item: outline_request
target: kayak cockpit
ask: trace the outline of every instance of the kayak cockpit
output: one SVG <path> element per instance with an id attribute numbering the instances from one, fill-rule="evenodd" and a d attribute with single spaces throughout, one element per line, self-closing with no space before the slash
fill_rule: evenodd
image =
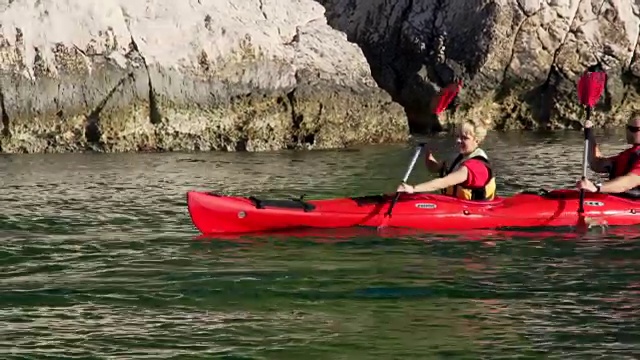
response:
<path id="1" fill-rule="evenodd" d="M 271 208 L 298 209 L 308 212 L 312 211 L 316 209 L 315 205 L 308 202 L 302 200 L 302 198 L 298 199 L 260 199 L 251 195 L 248 199 L 253 202 L 254 206 L 258 209 Z"/>

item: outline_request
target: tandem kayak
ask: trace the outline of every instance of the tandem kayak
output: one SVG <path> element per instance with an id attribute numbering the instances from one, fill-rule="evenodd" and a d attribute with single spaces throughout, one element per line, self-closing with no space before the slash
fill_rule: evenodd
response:
<path id="1" fill-rule="evenodd" d="M 578 213 L 579 191 L 568 189 L 521 193 L 484 202 L 462 200 L 438 194 L 401 194 L 395 206 L 391 217 L 385 217 L 388 208 L 393 199 L 394 195 L 379 195 L 318 200 L 286 199 L 260 199 L 255 197 L 229 196 L 210 192 L 192 191 L 187 192 L 188 209 L 193 223 L 202 234 L 263 232 L 307 228 L 322 228 L 377 227 L 383 224 L 389 227 L 407 228 L 430 231 L 472 230 L 481 229 L 511 229 L 541 227 L 559 227 L 576 226 L 583 217 L 590 224 L 618 226 L 640 224 L 640 202 L 606 194 L 586 193 L 582 217 Z"/>

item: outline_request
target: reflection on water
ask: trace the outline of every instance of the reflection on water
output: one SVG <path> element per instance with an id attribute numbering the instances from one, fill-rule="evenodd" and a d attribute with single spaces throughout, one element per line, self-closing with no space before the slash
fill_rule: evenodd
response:
<path id="1" fill-rule="evenodd" d="M 190 189 L 216 190 L 227 193 L 278 196 L 306 194 L 314 198 L 394 191 L 413 151 L 409 146 L 359 147 L 348 151 L 213 154 L 29 155 L 0 157 L 0 171 L 4 174 L 0 197 L 4 206 L 0 217 L 0 348 L 3 358 L 69 357 L 146 358 L 217 358 L 255 359 L 486 358 L 630 358 L 640 353 L 638 317 L 640 294 L 640 242 L 637 228 L 595 229 L 585 234 L 540 230 L 529 232 L 479 231 L 435 236 L 412 231 L 359 229 L 312 231 L 199 240 L 186 211 L 185 192 Z M 505 194 L 532 188 L 569 186 L 580 176 L 582 141 L 578 133 L 571 136 L 491 135 L 485 145 L 500 175 L 499 185 Z M 453 155 L 450 138 L 429 139 L 437 155 Z M 625 147 L 611 141 L 602 147 L 608 154 Z M 427 176 L 422 165 L 411 178 L 415 182 Z"/>

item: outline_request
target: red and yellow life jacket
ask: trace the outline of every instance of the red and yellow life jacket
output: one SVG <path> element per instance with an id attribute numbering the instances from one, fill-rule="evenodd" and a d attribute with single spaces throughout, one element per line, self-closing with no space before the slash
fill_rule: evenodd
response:
<path id="1" fill-rule="evenodd" d="M 626 175 L 632 170 L 634 163 L 640 159 L 640 146 L 637 145 L 625 151 L 615 158 L 612 165 L 608 170 L 608 175 L 610 181 L 618 177 Z M 632 199 L 640 199 L 640 186 L 639 186 L 620 193 L 610 194 L 612 195 Z"/>
<path id="2" fill-rule="evenodd" d="M 483 161 L 487 167 L 489 174 L 488 181 L 481 187 L 464 187 L 460 184 L 448 187 L 442 190 L 442 194 L 453 196 L 460 199 L 469 200 L 493 200 L 496 195 L 496 184 L 492 169 L 487 155 L 482 149 L 478 148 L 470 154 L 466 156 L 459 154 L 448 169 L 446 168 L 446 164 L 443 165 L 440 176 L 443 177 L 455 171 L 466 161 L 473 159 L 477 159 Z"/>

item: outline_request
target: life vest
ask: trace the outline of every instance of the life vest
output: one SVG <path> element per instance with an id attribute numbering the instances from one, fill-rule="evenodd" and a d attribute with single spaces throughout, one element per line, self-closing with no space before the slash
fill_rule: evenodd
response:
<path id="1" fill-rule="evenodd" d="M 621 156 L 616 157 L 613 163 L 608 172 L 609 181 L 619 177 L 628 174 L 631 170 L 634 164 L 640 157 L 640 146 L 638 148 L 632 151 L 628 150 L 626 154 L 622 153 Z M 640 186 L 638 186 L 621 193 L 609 194 L 620 197 L 632 199 L 640 199 Z"/>
<path id="2" fill-rule="evenodd" d="M 488 181 L 481 187 L 465 187 L 460 184 L 448 187 L 442 190 L 442 194 L 466 200 L 493 200 L 496 195 L 496 184 L 492 169 L 487 155 L 482 149 L 478 148 L 470 154 L 466 156 L 459 154 L 454 160 L 450 167 L 447 169 L 445 163 L 442 167 L 440 175 L 442 177 L 455 171 L 466 161 L 472 159 L 478 159 L 485 163 L 487 167 L 489 175 Z"/>

